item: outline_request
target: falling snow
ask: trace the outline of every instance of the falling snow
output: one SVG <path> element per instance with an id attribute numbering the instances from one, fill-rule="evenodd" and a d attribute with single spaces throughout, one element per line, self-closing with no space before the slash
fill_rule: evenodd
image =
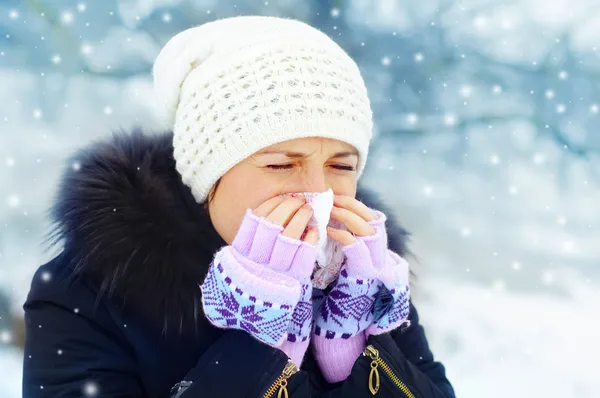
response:
<path id="1" fill-rule="evenodd" d="M 412 125 L 416 124 L 418 122 L 418 118 L 417 114 L 413 113 L 409 113 L 407 116 L 407 122 Z"/>
<path id="2" fill-rule="evenodd" d="M 444 124 L 448 126 L 452 126 L 456 124 L 457 123 L 457 119 L 455 114 L 451 113 L 446 113 L 444 116 Z"/>
<path id="3" fill-rule="evenodd" d="M 74 19 L 74 15 L 69 11 L 64 11 L 61 15 L 61 22 L 65 25 L 70 25 L 73 23 Z"/>
<path id="4" fill-rule="evenodd" d="M 13 337 L 10 331 L 8 330 L 1 330 L 0 333 L 0 342 L 4 343 L 2 344 L 7 344 L 11 342 L 13 338 Z"/>
<path id="5" fill-rule="evenodd" d="M 81 46 L 81 53 L 85 55 L 90 55 L 93 51 L 93 46 L 89 44 L 85 44 Z"/>
<path id="6" fill-rule="evenodd" d="M 21 202 L 21 200 L 19 196 L 15 194 L 11 194 L 13 195 L 9 195 L 7 199 L 7 203 L 8 207 L 13 208 L 15 208 L 19 206 Z"/>
<path id="7" fill-rule="evenodd" d="M 97 396 L 99 392 L 99 388 L 97 383 L 90 381 L 89 381 L 84 384 L 83 389 L 84 395 L 87 397 L 95 397 Z"/>

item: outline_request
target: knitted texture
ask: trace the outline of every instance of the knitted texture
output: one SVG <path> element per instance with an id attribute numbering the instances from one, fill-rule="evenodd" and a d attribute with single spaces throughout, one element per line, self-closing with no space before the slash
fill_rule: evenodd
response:
<path id="1" fill-rule="evenodd" d="M 296 364 L 300 363 L 308 346 L 313 315 L 311 302 L 312 288 L 310 277 L 317 255 L 316 249 L 307 243 L 280 235 L 283 228 L 253 214 L 248 210 L 231 246 L 226 246 L 217 253 L 201 286 L 203 307 L 205 315 L 212 324 L 218 327 L 242 329 L 264 343 L 281 348 Z"/>
<path id="2" fill-rule="evenodd" d="M 339 277 L 326 296 L 323 291 L 314 289 L 313 302 L 316 307 L 313 342 L 315 356 L 325 378 L 330 382 L 342 381 L 348 376 L 354 363 L 366 345 L 367 335 L 384 333 L 407 322 L 409 306 L 408 263 L 387 248 L 387 234 L 385 228 L 385 214 L 377 212 L 377 219 L 369 224 L 375 228 L 375 235 L 357 238 L 357 242 L 343 248 L 346 258 Z"/>
<path id="3" fill-rule="evenodd" d="M 217 20 L 179 33 L 168 42 L 158 55 L 153 70 L 156 93 L 164 105 L 166 115 L 174 130 L 174 155 L 178 171 L 198 202 L 204 202 L 212 185 L 233 166 L 259 150 L 276 143 L 303 137 L 323 137 L 341 140 L 355 147 L 359 152 L 358 174 L 362 172 L 367 159 L 369 142 L 372 134 L 372 114 L 366 88 L 358 67 L 345 51 L 324 33 L 302 22 L 284 18 L 257 16 L 243 16 Z"/>

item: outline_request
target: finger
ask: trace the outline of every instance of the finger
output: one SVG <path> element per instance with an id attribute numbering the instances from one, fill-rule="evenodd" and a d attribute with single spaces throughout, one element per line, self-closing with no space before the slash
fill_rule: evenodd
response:
<path id="1" fill-rule="evenodd" d="M 370 236 L 375 234 L 376 232 L 375 228 L 370 225 L 362 218 L 349 210 L 342 208 L 336 207 L 334 206 L 331 213 L 331 218 L 342 223 L 353 233 L 358 236 Z"/>
<path id="2" fill-rule="evenodd" d="M 285 227 L 298 210 L 306 203 L 305 197 L 298 197 L 296 198 L 287 198 L 281 203 L 271 212 L 265 218 L 272 223 L 283 226 Z"/>
<path id="3" fill-rule="evenodd" d="M 338 242 L 344 246 L 349 246 L 356 242 L 356 238 L 348 231 L 340 230 L 332 227 L 328 227 L 327 230 L 328 236 L 332 239 Z"/>
<path id="4" fill-rule="evenodd" d="M 237 249 L 239 253 L 246 256 L 249 252 L 257 230 L 260 220 L 257 216 L 252 214 L 250 210 L 247 210 L 245 215 L 233 241 L 232 246 Z"/>
<path id="5" fill-rule="evenodd" d="M 313 227 L 309 227 L 308 231 L 305 236 L 303 240 L 305 242 L 313 246 L 316 246 L 319 239 L 319 232 L 317 227 L 315 226 L 311 226 Z"/>
<path id="6" fill-rule="evenodd" d="M 365 204 L 350 196 L 336 195 L 334 198 L 334 204 L 338 207 L 346 209 L 354 213 L 359 216 L 363 219 L 368 222 L 375 220 L 377 217 L 374 211 L 367 206 Z"/>
<path id="7" fill-rule="evenodd" d="M 308 204 L 304 204 L 295 214 L 291 219 L 282 233 L 282 235 L 289 237 L 293 239 L 300 239 L 306 228 L 308 223 L 313 215 L 313 211 L 312 207 Z"/>
<path id="8" fill-rule="evenodd" d="M 253 212 L 256 216 L 261 217 L 265 217 L 270 214 L 273 210 L 283 202 L 286 198 L 282 196 L 276 196 L 264 202 L 256 208 Z"/>

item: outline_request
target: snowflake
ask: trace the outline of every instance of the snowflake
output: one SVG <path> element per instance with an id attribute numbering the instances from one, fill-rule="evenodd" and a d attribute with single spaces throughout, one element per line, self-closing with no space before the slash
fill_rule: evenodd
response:
<path id="1" fill-rule="evenodd" d="M 52 274 L 50 273 L 51 272 L 46 271 L 42 272 L 41 277 L 42 281 L 47 282 L 49 282 L 52 278 Z"/>
<path id="2" fill-rule="evenodd" d="M 81 164 L 78 162 L 74 162 L 72 165 L 72 169 L 75 171 L 79 171 L 81 168 Z"/>
<path id="3" fill-rule="evenodd" d="M 502 87 L 499 85 L 494 85 L 492 90 L 494 94 L 498 94 L 502 92 Z"/>
<path id="4" fill-rule="evenodd" d="M 521 263 L 518 261 L 514 261 L 512 264 L 512 268 L 516 271 L 520 270 L 521 268 Z"/>
<path id="5" fill-rule="evenodd" d="M 15 164 L 15 159 L 11 157 L 7 157 L 9 158 L 6 158 L 6 163 L 7 167 L 13 167 Z"/>
<path id="6" fill-rule="evenodd" d="M 19 196 L 13 194 L 8 197 L 7 202 L 8 206 L 12 208 L 18 207 L 21 201 Z"/>
<path id="7" fill-rule="evenodd" d="M 518 188 L 515 186 L 510 186 L 509 189 L 509 193 L 512 195 L 516 195 L 518 192 Z"/>
<path id="8" fill-rule="evenodd" d="M 167 23 L 171 22 L 172 18 L 171 14 L 167 13 L 166 13 L 164 14 L 163 14 L 162 18 L 163 22 Z"/>
<path id="9" fill-rule="evenodd" d="M 472 94 L 472 87 L 468 85 L 463 85 L 462 87 L 461 85 L 460 92 L 461 96 L 465 98 L 469 98 Z"/>
<path id="10" fill-rule="evenodd" d="M 87 397 L 93 397 L 97 396 L 99 392 L 99 388 L 97 384 L 93 382 L 89 381 L 84 384 L 83 389 L 84 395 Z"/>
<path id="11" fill-rule="evenodd" d="M 483 16 L 478 16 L 473 19 L 473 24 L 475 28 L 479 29 L 483 29 L 487 26 L 487 22 L 488 22 L 487 18 Z"/>
<path id="12" fill-rule="evenodd" d="M 559 113 L 564 113 L 566 110 L 566 106 L 563 104 L 558 104 L 556 107 L 556 111 Z"/>
<path id="13" fill-rule="evenodd" d="M 457 123 L 457 119 L 455 115 L 452 113 L 446 113 L 444 116 L 444 124 L 448 126 L 452 126 L 456 124 Z"/>
<path id="14" fill-rule="evenodd" d="M 566 80 L 568 77 L 568 73 L 565 71 L 561 71 L 559 74 L 559 78 L 562 80 Z"/>
<path id="15" fill-rule="evenodd" d="M 89 44 L 83 44 L 81 47 L 81 51 L 84 55 L 88 55 L 92 53 L 93 51 L 93 47 Z"/>
<path id="16" fill-rule="evenodd" d="M 552 271 L 547 270 L 542 273 L 542 283 L 544 283 L 546 285 L 550 285 L 554 282 L 555 278 L 555 277 Z"/>
<path id="17" fill-rule="evenodd" d="M 82 13 L 83 12 L 85 12 L 87 7 L 85 3 L 78 3 L 77 6 L 77 10 Z"/>
<path id="18" fill-rule="evenodd" d="M 105 106 L 103 112 L 107 115 L 109 115 L 113 113 L 113 109 L 109 106 Z"/>
<path id="19" fill-rule="evenodd" d="M 15 20 L 19 17 L 19 13 L 18 11 L 13 9 L 9 11 L 9 17 L 10 19 Z"/>
<path id="20" fill-rule="evenodd" d="M 60 355 L 64 354 L 63 353 L 63 352 L 60 348 L 58 351 L 57 349 L 57 354 Z"/>
<path id="21" fill-rule="evenodd" d="M 1 342 L 6 344 L 11 342 L 12 340 L 12 335 L 9 330 L 3 330 L 1 331 L 0 332 L 0 340 Z"/>
<path id="22" fill-rule="evenodd" d="M 504 19 L 501 24 L 503 29 L 510 30 L 508 29 L 512 29 L 513 25 L 513 22 L 511 21 L 512 20 Z"/>
<path id="23" fill-rule="evenodd" d="M 460 232 L 462 237 L 469 237 L 471 234 L 471 229 L 468 227 L 463 227 Z"/>
<path id="24" fill-rule="evenodd" d="M 557 219 L 557 223 L 560 225 L 565 225 L 567 221 L 565 217 L 563 216 L 559 216 Z"/>
<path id="25" fill-rule="evenodd" d="M 73 14 L 69 11 L 64 11 L 61 15 L 61 20 L 64 25 L 69 25 L 73 23 L 74 19 L 74 18 Z"/>
<path id="26" fill-rule="evenodd" d="M 500 162 L 500 157 L 496 154 L 494 154 L 490 156 L 490 163 L 494 165 L 498 165 Z"/>
<path id="27" fill-rule="evenodd" d="M 505 281 L 501 279 L 498 279 L 494 281 L 492 285 L 492 289 L 496 292 L 500 293 L 505 291 L 506 289 L 506 285 Z"/>
<path id="28" fill-rule="evenodd" d="M 428 185 L 423 188 L 423 192 L 425 196 L 431 196 L 433 192 L 433 187 L 432 187 Z"/>
<path id="29" fill-rule="evenodd" d="M 62 60 L 60 55 L 58 54 L 56 54 L 52 56 L 51 61 L 56 65 L 60 64 Z"/>
<path id="30" fill-rule="evenodd" d="M 424 57 L 424 55 L 423 54 L 419 52 L 414 55 L 414 58 L 415 62 L 419 63 L 423 61 Z"/>
<path id="31" fill-rule="evenodd" d="M 549 89 L 545 91 L 545 94 L 546 98 L 550 99 L 554 98 L 555 94 L 553 90 Z"/>
<path id="32" fill-rule="evenodd" d="M 40 119 L 42 116 L 42 111 L 39 109 L 35 109 L 33 112 L 33 117 L 36 119 Z"/>
<path id="33" fill-rule="evenodd" d="M 389 57 L 385 56 L 381 59 L 381 63 L 385 66 L 387 66 L 391 64 L 391 59 Z"/>
<path id="34" fill-rule="evenodd" d="M 409 113 L 407 116 L 407 122 L 412 125 L 416 124 L 418 121 L 418 116 L 414 113 Z"/>
<path id="35" fill-rule="evenodd" d="M 598 113 L 599 109 L 599 106 L 596 104 L 592 104 L 590 107 L 590 111 L 593 113 Z"/>
<path id="36" fill-rule="evenodd" d="M 543 164 L 546 160 L 544 154 L 540 153 L 535 153 L 533 159 L 534 164 L 539 165 Z"/>
<path id="37" fill-rule="evenodd" d="M 337 18 L 340 14 L 340 12 L 339 8 L 333 8 L 331 11 L 331 16 L 335 18 Z"/>
<path id="38" fill-rule="evenodd" d="M 572 241 L 564 241 L 562 245 L 562 249 L 563 253 L 573 253 L 575 250 L 575 243 Z"/>

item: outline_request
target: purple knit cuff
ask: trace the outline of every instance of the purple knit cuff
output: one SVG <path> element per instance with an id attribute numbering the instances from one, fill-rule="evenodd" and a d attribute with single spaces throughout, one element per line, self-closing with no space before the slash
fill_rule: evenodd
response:
<path id="1" fill-rule="evenodd" d="M 360 333 L 347 339 L 339 339 L 331 340 L 321 336 L 313 336 L 312 342 L 313 346 L 313 352 L 322 374 L 329 383 L 334 383 L 345 380 L 350 374 L 355 362 L 366 346 L 366 337 L 364 333 Z"/>

